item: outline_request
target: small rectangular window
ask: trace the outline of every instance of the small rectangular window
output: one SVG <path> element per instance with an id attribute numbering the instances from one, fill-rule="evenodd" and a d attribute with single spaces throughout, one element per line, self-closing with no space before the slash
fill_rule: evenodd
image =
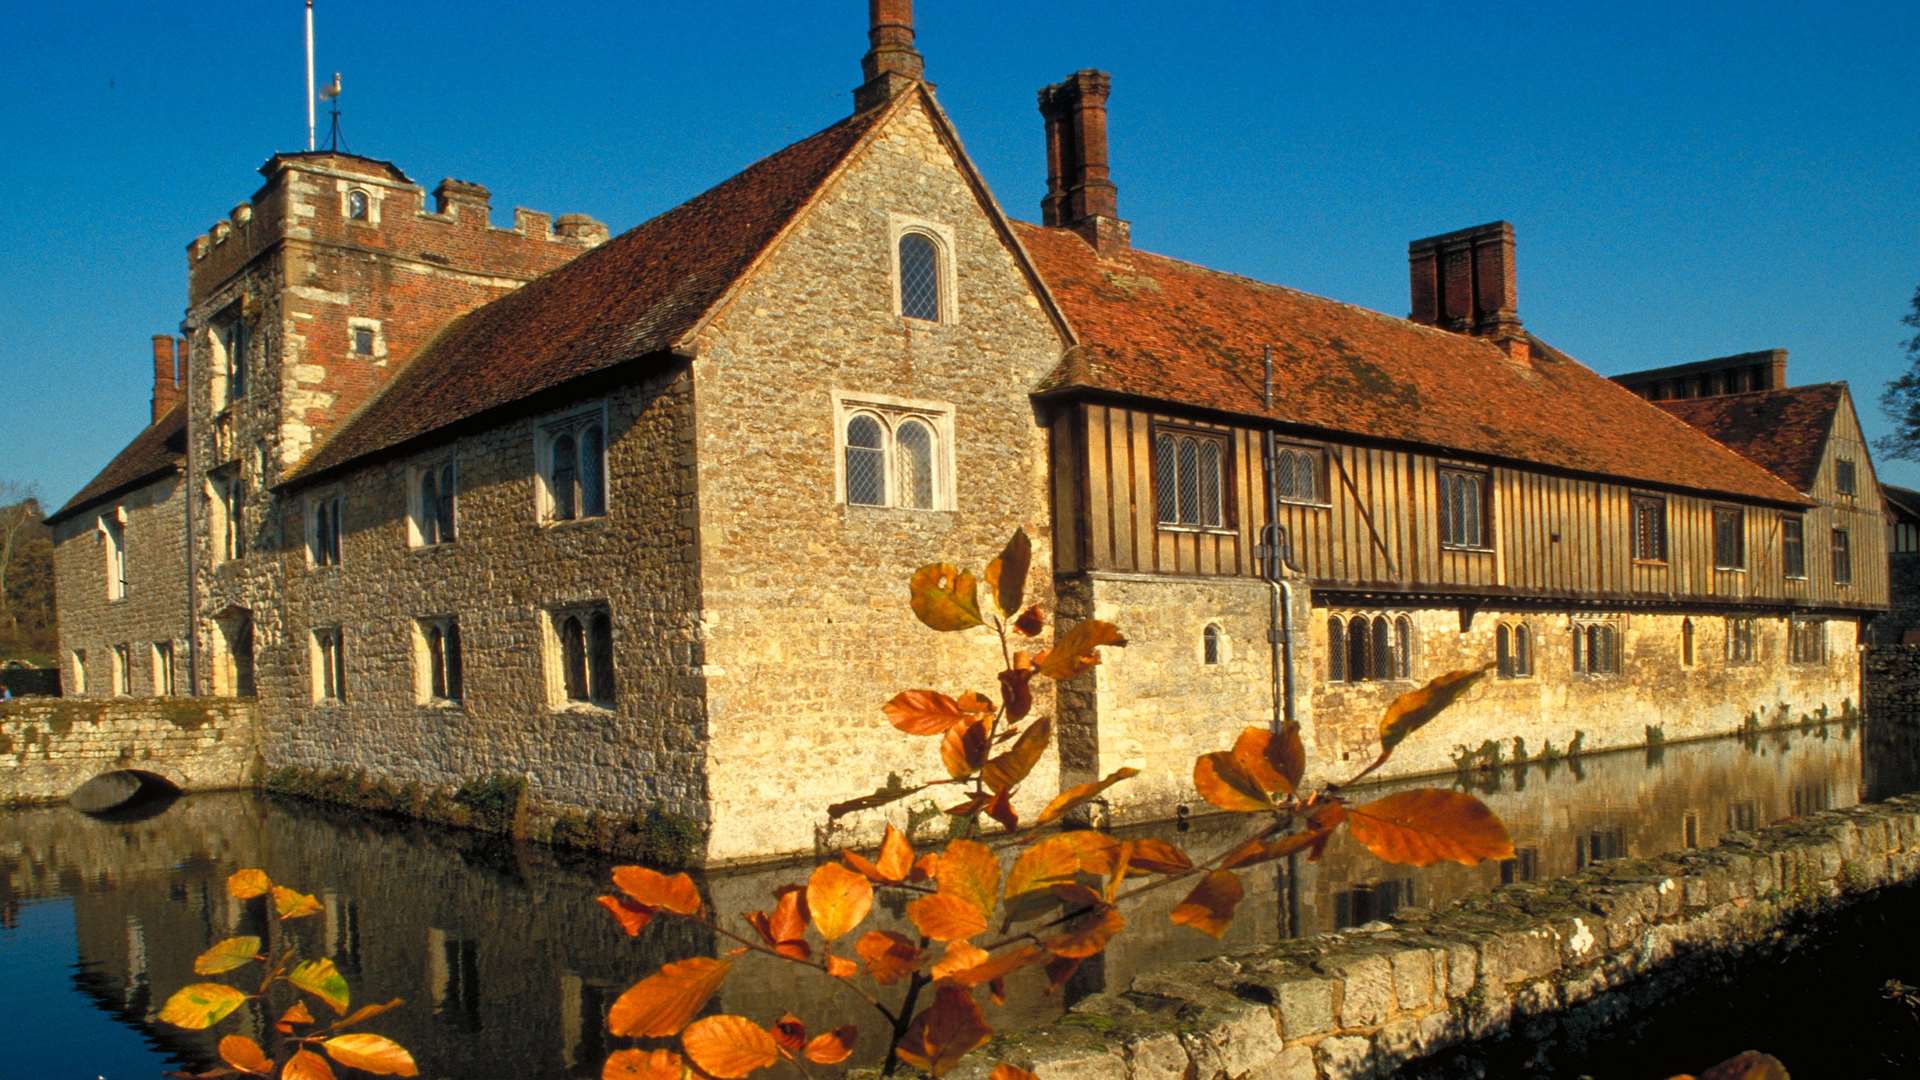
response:
<path id="1" fill-rule="evenodd" d="M 243 556 L 246 550 L 244 524 L 246 495 L 244 478 L 238 463 L 233 463 L 215 471 L 209 478 L 211 514 L 210 526 L 213 536 L 214 563 L 234 560 Z"/>
<path id="2" fill-rule="evenodd" d="M 368 356 L 373 355 L 375 348 L 375 334 L 373 328 L 361 326 L 352 327 L 352 350 L 355 355 Z"/>
<path id="3" fill-rule="evenodd" d="M 548 613 L 548 663 L 550 698 L 555 704 L 579 703 L 611 708 L 616 702 L 612 625 L 609 609 L 598 605 L 554 610 Z"/>
<path id="4" fill-rule="evenodd" d="M 1726 623 L 1725 657 L 1728 664 L 1739 665 L 1752 663 L 1755 658 L 1755 619 L 1751 617 L 1728 617 Z"/>
<path id="5" fill-rule="evenodd" d="M 1667 500 L 1661 497 L 1645 495 L 1634 495 L 1631 500 L 1633 533 L 1632 540 L 1632 554 L 1634 559 L 1642 561 L 1667 562 Z"/>
<path id="6" fill-rule="evenodd" d="M 1226 468 L 1228 454 L 1225 436 L 1185 429 L 1164 429 L 1156 433 L 1154 447 L 1154 473 L 1159 522 L 1164 525 L 1216 528 L 1226 527 L 1230 520 L 1227 494 L 1230 490 Z"/>
<path id="7" fill-rule="evenodd" d="M 130 665 L 130 650 L 127 644 L 115 644 L 112 649 L 112 669 L 113 693 L 117 696 L 128 696 L 131 692 Z"/>
<path id="8" fill-rule="evenodd" d="M 313 630 L 313 697 L 316 702 L 344 702 L 346 695 L 346 674 L 343 632 L 338 626 Z"/>
<path id="9" fill-rule="evenodd" d="M 1572 644 L 1573 648 L 1572 669 L 1576 674 L 1593 675 L 1617 675 L 1621 669 L 1621 629 L 1614 621 L 1603 621 L 1576 621 L 1572 628 Z"/>
<path id="10" fill-rule="evenodd" d="M 307 529 L 309 564 L 316 567 L 339 566 L 342 561 L 342 546 L 344 498 L 337 494 L 328 494 L 309 501 Z"/>
<path id="11" fill-rule="evenodd" d="M 176 692 L 174 673 L 174 649 L 172 641 L 156 641 L 152 646 L 153 683 L 155 696 L 174 696 Z"/>
<path id="12" fill-rule="evenodd" d="M 1279 500 L 1286 503 L 1317 505 L 1327 502 L 1327 486 L 1325 482 L 1325 460 L 1323 451 L 1305 447 L 1283 445 L 1276 448 L 1273 465 L 1273 484 Z"/>
<path id="13" fill-rule="evenodd" d="M 87 652 L 83 649 L 72 650 L 71 658 L 73 677 L 71 688 L 75 694 L 84 695 L 89 691 L 87 661 Z"/>
<path id="14" fill-rule="evenodd" d="M 1857 491 L 1857 470 L 1853 460 L 1838 457 L 1835 461 L 1835 485 L 1838 492 L 1845 495 L 1855 495 Z"/>
<path id="15" fill-rule="evenodd" d="M 1826 621 L 1818 619 L 1792 619 L 1789 625 L 1789 663 L 1805 665 L 1823 664 L 1827 661 L 1826 630 Z"/>
<path id="16" fill-rule="evenodd" d="M 1442 546 L 1473 549 L 1489 548 L 1490 519 L 1487 495 L 1487 475 L 1483 472 L 1441 468 L 1437 474 L 1440 532 Z"/>
<path id="17" fill-rule="evenodd" d="M 101 528 L 105 539 L 107 554 L 108 599 L 124 599 L 128 593 L 127 557 L 125 527 L 120 518 L 120 512 L 117 508 L 101 519 Z"/>
<path id="18" fill-rule="evenodd" d="M 596 409 L 545 424 L 538 435 L 539 490 L 541 495 L 541 519 L 552 522 L 605 516 L 608 504 L 606 423 L 604 409 Z"/>
<path id="19" fill-rule="evenodd" d="M 457 471 L 451 459 L 417 466 L 413 471 L 409 494 L 409 533 L 411 546 L 422 547 L 451 543 L 455 538 L 455 514 L 457 487 Z"/>
<path id="20" fill-rule="evenodd" d="M 1738 507 L 1716 506 L 1713 511 L 1715 569 L 1736 570 L 1745 569 L 1745 511 Z"/>
<path id="21" fill-rule="evenodd" d="M 1790 514 L 1782 519 L 1782 558 L 1785 578 L 1804 579 L 1806 575 L 1806 566 L 1804 532 L 1804 515 Z"/>
<path id="22" fill-rule="evenodd" d="M 1837 584 L 1851 584 L 1851 561 L 1849 532 L 1845 529 L 1832 529 L 1832 565 L 1833 581 Z"/>
<path id="23" fill-rule="evenodd" d="M 464 699 L 462 646 L 459 621 L 451 616 L 420 619 L 416 625 L 417 635 L 416 642 L 419 667 L 418 695 L 420 702 L 435 704 L 456 704 Z"/>
<path id="24" fill-rule="evenodd" d="M 248 392 L 247 336 L 244 322 L 237 311 L 215 330 L 216 346 L 220 352 L 218 368 L 224 393 L 216 404 L 223 408 L 245 398 Z"/>

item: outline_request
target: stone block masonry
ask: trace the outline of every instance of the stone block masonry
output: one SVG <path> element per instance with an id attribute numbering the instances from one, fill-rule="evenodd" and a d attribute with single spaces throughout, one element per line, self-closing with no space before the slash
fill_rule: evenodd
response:
<path id="1" fill-rule="evenodd" d="M 1905 725 L 1920 724 L 1920 645 L 1874 645 L 1863 652 L 1863 698 L 1870 715 Z"/>
<path id="2" fill-rule="evenodd" d="M 1727 840 L 1716 848 L 1656 858 L 1609 861 L 1559 881 L 1505 887 L 1446 909 L 1334 935 L 1292 941 L 1255 953 L 1171 966 L 1135 980 L 1129 989 L 1086 998 L 1058 1022 L 997 1041 L 950 1075 L 959 1080 L 983 1080 L 998 1061 L 1010 1062 L 1051 1079 L 1172 1080 L 1221 1077 L 1288 1080 L 1340 1080 L 1388 1075 L 1411 1062 L 1472 1040 L 1516 1030 L 1535 1040 L 1556 1039 L 1573 1025 L 1593 1025 L 1630 1009 L 1636 994 L 1687 981 L 1730 953 L 1762 945 L 1790 919 L 1839 906 L 1851 894 L 1920 878 L 1920 796 L 1902 796 L 1881 804 L 1825 812 Z"/>
<path id="3" fill-rule="evenodd" d="M 90 778 L 126 769 L 155 774 L 187 792 L 251 787 L 260 773 L 255 707 L 250 700 L 126 699 L 108 701 L 26 700 L 0 705 L 0 804 L 62 801 Z"/>

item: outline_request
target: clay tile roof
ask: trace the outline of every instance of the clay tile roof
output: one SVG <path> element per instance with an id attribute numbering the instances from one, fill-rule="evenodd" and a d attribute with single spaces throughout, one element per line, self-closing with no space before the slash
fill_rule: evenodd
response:
<path id="1" fill-rule="evenodd" d="M 1659 407 L 1699 429 L 1804 492 L 1812 491 L 1821 459 L 1844 393 L 1841 382 L 1700 398 L 1657 401 Z"/>
<path id="2" fill-rule="evenodd" d="M 669 349 L 703 317 L 782 230 L 886 110 L 878 109 L 855 115 L 763 159 L 706 192 L 638 226 L 528 284 L 455 320 L 399 370 L 384 388 L 309 456 L 286 482 L 296 483 L 618 364 Z"/>
<path id="3" fill-rule="evenodd" d="M 1016 230 L 1081 341 L 1039 387 L 1042 393 L 1080 389 L 1101 390 L 1318 429 L 1421 444 L 1445 452 L 1479 455 L 1692 490 L 1723 492 L 1776 502 L 1805 503 L 1797 492 L 1744 459 L 1536 338 L 1532 367 L 1521 367 L 1490 342 L 1137 250 L 1102 257 L 1074 232 L 1019 223 Z M 1262 349 L 1273 347 L 1276 388 L 1272 410 L 1262 406 Z"/>
<path id="4" fill-rule="evenodd" d="M 186 404 L 183 400 L 161 418 L 142 431 L 91 480 L 60 509 L 46 519 L 48 524 L 55 524 L 116 496 L 144 485 L 162 475 L 182 470 L 186 446 Z"/>

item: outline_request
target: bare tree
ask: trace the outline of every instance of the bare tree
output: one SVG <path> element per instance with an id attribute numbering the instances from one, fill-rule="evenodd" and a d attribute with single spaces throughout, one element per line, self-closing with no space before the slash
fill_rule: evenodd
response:
<path id="1" fill-rule="evenodd" d="M 14 562 L 16 550 L 30 525 L 37 523 L 42 517 L 36 485 L 12 481 L 0 481 L 0 615 L 5 615 L 8 627 L 15 626 L 16 620 L 9 598 L 8 573 Z"/>

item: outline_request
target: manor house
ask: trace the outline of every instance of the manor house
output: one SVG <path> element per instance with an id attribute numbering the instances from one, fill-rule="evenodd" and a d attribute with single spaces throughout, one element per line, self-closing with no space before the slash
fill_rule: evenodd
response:
<path id="1" fill-rule="evenodd" d="M 1383 314 L 1134 248 L 1120 212 L 1107 135 L 1108 75 L 1081 70 L 1038 92 L 1047 189 L 1036 224 L 1006 215 L 924 79 L 908 0 L 871 0 L 868 50 L 850 114 L 616 238 L 590 218 L 516 210 L 511 228 L 494 226 L 486 188 L 449 179 L 428 194 L 393 163 L 329 151 L 272 155 L 257 191 L 188 247 L 188 300 L 179 333 L 155 338 L 152 423 L 56 516 L 64 686 L 72 695 L 254 695 L 269 767 L 340 768 L 441 788 L 501 772 L 524 776 L 537 811 L 666 812 L 700 824 L 716 863 L 810 849 L 825 804 L 940 770 L 930 744 L 892 731 L 879 707 L 898 688 L 990 689 L 999 656 L 981 637 L 927 632 L 907 610 L 907 577 L 928 561 L 982 565 L 1018 525 L 1034 534 L 1037 588 L 1062 625 L 1093 615 L 1119 623 L 1132 641 L 1055 696 L 1062 737 L 1026 786 L 1027 814 L 1060 788 L 1132 764 L 1143 775 L 1111 792 L 1116 816 L 1172 815 L 1191 800 L 1191 759 L 1251 726 L 1299 719 L 1320 775 L 1342 776 L 1374 753 L 1380 711 L 1396 695 L 1446 670 L 1491 663 L 1496 672 L 1395 759 L 1401 771 L 1435 770 L 1488 739 L 1598 748 L 1735 730 L 1750 710 L 1837 711 L 1857 701 L 1861 626 L 1888 603 L 1880 491 L 1843 387 L 1788 425 L 1720 422 L 1749 401 L 1787 393 L 1784 357 L 1690 368 L 1642 393 L 1599 375 L 1522 324 L 1515 229 L 1503 221 L 1413 241 L 1407 316 Z"/>

